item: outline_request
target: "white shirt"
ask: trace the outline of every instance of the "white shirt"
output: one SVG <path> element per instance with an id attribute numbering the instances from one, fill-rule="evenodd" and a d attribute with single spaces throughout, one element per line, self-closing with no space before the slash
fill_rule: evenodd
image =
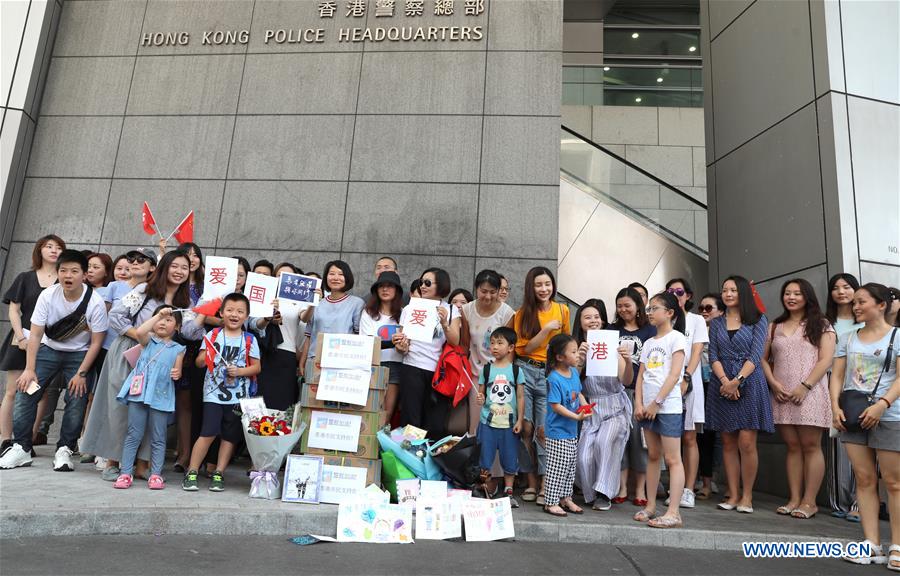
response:
<path id="1" fill-rule="evenodd" d="M 108 317 L 105 303 L 102 297 L 95 289 L 92 293 L 85 313 L 88 329 L 67 340 L 62 342 L 49 339 L 45 334 L 41 343 L 55 350 L 65 352 L 87 351 L 90 346 L 92 333 L 105 333 L 108 328 Z M 64 296 L 63 285 L 56 284 L 43 290 L 38 298 L 30 323 L 45 327 L 52 325 L 61 319 L 76 311 L 84 296 L 84 292 L 73 302 L 67 301 Z M 86 290 L 87 286 L 83 284 L 81 290 Z"/>
<path id="2" fill-rule="evenodd" d="M 463 305 L 462 310 L 469 327 L 470 345 L 470 358 L 472 369 L 472 375 L 477 377 L 481 372 L 485 364 L 493 361 L 490 352 L 490 334 L 499 327 L 506 326 L 511 318 L 515 315 L 515 311 L 507 304 L 502 303 L 492 316 L 486 317 L 479 315 L 477 311 L 477 301 L 473 301 Z"/>
<path id="3" fill-rule="evenodd" d="M 359 331 L 360 335 L 370 336 L 375 337 L 382 341 L 390 341 L 393 334 L 396 330 L 388 327 L 399 326 L 398 322 L 392 319 L 389 315 L 379 314 L 378 318 L 372 318 L 366 310 L 363 310 L 360 319 L 360 327 Z M 403 356 L 394 347 L 381 349 L 381 362 L 403 362 Z"/>
<path id="4" fill-rule="evenodd" d="M 643 407 L 648 407 L 657 397 L 671 371 L 673 354 L 679 351 L 685 352 L 686 337 L 680 332 L 673 330 L 662 337 L 654 337 L 647 340 L 644 344 L 641 354 L 641 362 L 644 366 L 642 390 Z M 682 399 L 679 385 L 680 377 L 666 397 L 658 413 L 663 414 L 682 414 Z M 683 361 L 678 368 L 678 374 L 682 375 L 684 366 Z"/>
<path id="5" fill-rule="evenodd" d="M 433 340 L 429 343 L 410 340 L 409 350 L 402 360 L 404 364 L 413 366 L 428 371 L 433 371 L 436 369 L 446 338 L 440 323 L 436 325 Z M 448 311 L 448 324 L 452 322 L 450 314 L 451 312 L 451 306 L 447 303 L 442 301 L 438 304 Z M 401 313 L 400 324 L 403 324 L 409 312 L 410 307 L 408 304 Z M 458 312 L 454 312 L 452 318 L 458 317 Z"/>
<path id="6" fill-rule="evenodd" d="M 686 371 L 691 359 L 693 344 L 709 342 L 708 328 L 702 316 L 688 312 L 685 319 L 686 326 L 685 331 L 686 342 L 684 368 Z M 689 405 L 691 413 L 686 415 L 686 423 L 703 423 L 705 418 L 705 407 L 702 380 L 701 361 L 691 375 L 693 388 L 691 401 Z"/>
<path id="7" fill-rule="evenodd" d="M 283 339 L 276 349 L 297 353 L 301 350 L 305 340 L 306 324 L 300 321 L 299 316 L 308 306 L 308 304 L 303 305 L 289 300 L 284 300 L 280 302 L 279 311 L 282 317 L 282 322 L 279 326 Z"/>

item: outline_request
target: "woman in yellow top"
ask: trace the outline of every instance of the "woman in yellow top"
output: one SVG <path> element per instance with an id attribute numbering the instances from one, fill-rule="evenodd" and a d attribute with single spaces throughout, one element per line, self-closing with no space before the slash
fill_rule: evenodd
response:
<path id="1" fill-rule="evenodd" d="M 561 333 L 571 334 L 568 306 L 554 301 L 557 293 L 555 276 L 547 267 L 538 266 L 531 269 L 525 278 L 523 303 L 509 324 L 517 334 L 516 353 L 516 362 L 525 377 L 525 412 L 521 438 L 527 450 L 530 462 L 519 462 L 520 470 L 528 473 L 528 486 L 522 497 L 524 501 L 537 501 L 537 505 L 543 505 L 543 487 L 537 495 L 538 475 L 543 476 L 545 470 L 544 447 L 544 424 L 547 408 L 546 400 L 547 394 L 546 368 L 548 343 L 553 337 Z"/>

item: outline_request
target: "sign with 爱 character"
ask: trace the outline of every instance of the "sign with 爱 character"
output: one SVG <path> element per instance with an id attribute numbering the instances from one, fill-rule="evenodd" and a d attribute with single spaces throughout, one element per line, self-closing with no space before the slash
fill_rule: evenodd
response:
<path id="1" fill-rule="evenodd" d="M 202 299 L 208 301 L 217 297 L 223 297 L 234 292 L 237 284 L 237 274 L 238 260 L 234 258 L 217 256 L 208 256 L 205 263 L 204 284 Z"/>

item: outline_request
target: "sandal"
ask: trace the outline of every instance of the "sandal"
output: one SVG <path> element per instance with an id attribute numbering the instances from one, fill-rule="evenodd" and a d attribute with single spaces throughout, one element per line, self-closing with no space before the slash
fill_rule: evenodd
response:
<path id="1" fill-rule="evenodd" d="M 679 528 L 684 525 L 680 516 L 675 516 L 663 515 L 649 520 L 647 524 L 651 527 L 656 528 Z"/>
<path id="2" fill-rule="evenodd" d="M 888 564 L 888 557 L 884 553 L 881 545 L 877 545 L 868 540 L 864 540 L 861 544 L 868 544 L 870 556 L 850 556 L 845 554 L 842 559 L 851 563 L 860 565 L 883 564 Z"/>
<path id="3" fill-rule="evenodd" d="M 900 545 L 896 544 L 892 544 L 889 549 L 888 554 L 888 559 L 887 566 L 889 570 L 896 571 L 900 572 Z"/>
<path id="4" fill-rule="evenodd" d="M 851 511 L 853 512 L 849 512 L 845 517 L 845 521 L 846 520 L 853 523 L 860 523 L 861 521 L 860 516 L 858 511 Z"/>
<path id="5" fill-rule="evenodd" d="M 792 515 L 798 508 L 793 508 L 787 505 L 783 505 L 776 509 L 776 513 L 780 515 Z"/>
<path id="6" fill-rule="evenodd" d="M 543 493 L 539 493 L 535 501 L 535 503 L 539 506 L 544 506 L 545 504 L 545 496 Z"/>
<path id="7" fill-rule="evenodd" d="M 813 506 L 807 505 L 802 505 L 795 509 L 790 513 L 793 518 L 804 519 L 810 519 L 814 517 L 818 511 L 818 508 Z"/>
<path id="8" fill-rule="evenodd" d="M 545 506 L 542 510 L 546 513 L 558 517 L 567 517 L 568 513 L 558 505 L 554 506 Z M 560 511 L 554 511 L 554 507 L 555 508 Z"/>
<path id="9" fill-rule="evenodd" d="M 563 502 L 562 501 L 561 505 L 567 512 L 578 515 L 579 514 L 583 514 L 583 509 L 574 504 L 574 502 L 570 500 L 567 501 Z"/>
<path id="10" fill-rule="evenodd" d="M 154 490 L 161 490 L 165 488 L 165 481 L 160 475 L 154 474 L 149 477 L 148 484 L 149 489 Z"/>
<path id="11" fill-rule="evenodd" d="M 709 499 L 711 496 L 711 490 L 708 488 L 702 488 L 696 492 L 696 499 L 705 500 Z"/>
<path id="12" fill-rule="evenodd" d="M 126 489 L 130 488 L 133 482 L 133 476 L 126 474 L 120 474 L 116 480 L 113 486 L 117 489 Z"/>
<path id="13" fill-rule="evenodd" d="M 526 488 L 521 496 L 522 500 L 526 502 L 534 502 L 537 498 L 537 493 L 536 489 L 532 488 Z"/>
<path id="14" fill-rule="evenodd" d="M 650 512 L 645 509 L 642 509 L 633 515 L 633 520 L 640 522 L 647 522 L 655 517 L 655 512 Z"/>

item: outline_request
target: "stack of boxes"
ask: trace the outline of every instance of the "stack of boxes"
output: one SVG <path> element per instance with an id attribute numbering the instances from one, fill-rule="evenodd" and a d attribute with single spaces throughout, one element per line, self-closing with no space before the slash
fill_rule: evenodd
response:
<path id="1" fill-rule="evenodd" d="M 380 366 L 380 339 L 374 338 L 371 365 L 371 375 L 366 405 L 358 405 L 317 399 L 318 387 L 323 374 L 328 368 L 322 369 L 321 363 L 324 335 L 320 334 L 318 339 L 314 363 L 308 370 L 307 381 L 302 390 L 301 397 L 301 420 L 307 424 L 307 430 L 303 435 L 301 441 L 301 451 L 305 454 L 323 456 L 325 465 L 365 468 L 367 472 L 367 484 L 381 485 L 381 463 L 379 457 L 379 444 L 376 437 L 382 418 L 384 397 L 389 376 L 389 368 Z M 308 440 L 311 417 L 313 411 L 337 414 L 349 414 L 361 417 L 358 446 L 356 452 L 348 452 L 318 448 L 308 446 Z"/>

